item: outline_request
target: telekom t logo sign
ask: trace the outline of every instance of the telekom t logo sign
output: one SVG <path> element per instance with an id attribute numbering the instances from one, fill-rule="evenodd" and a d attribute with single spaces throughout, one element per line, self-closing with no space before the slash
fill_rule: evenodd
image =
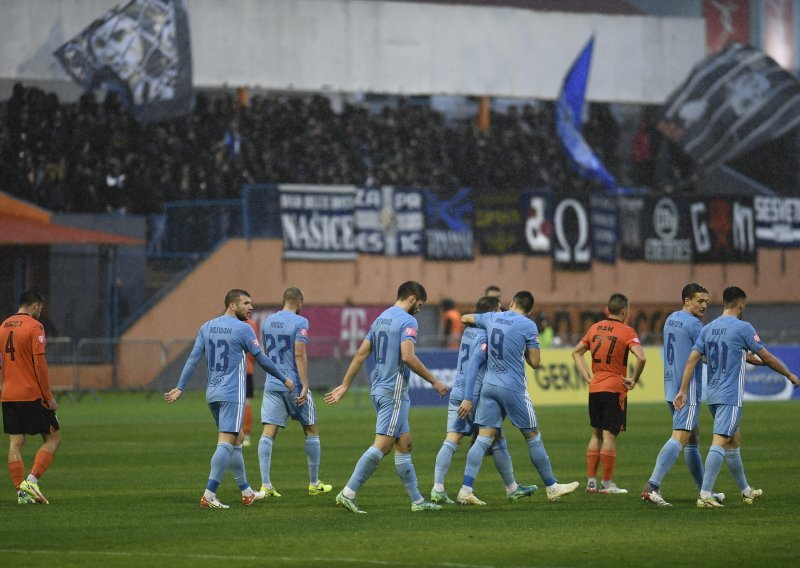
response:
<path id="1" fill-rule="evenodd" d="M 340 341 L 347 344 L 345 348 L 345 355 L 350 356 L 355 354 L 366 333 L 367 314 L 365 308 L 343 308 L 341 314 L 341 324 Z"/>

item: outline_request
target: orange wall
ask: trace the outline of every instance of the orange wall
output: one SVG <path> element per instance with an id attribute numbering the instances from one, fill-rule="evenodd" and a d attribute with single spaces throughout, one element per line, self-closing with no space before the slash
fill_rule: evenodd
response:
<path id="1" fill-rule="evenodd" d="M 223 312 L 224 294 L 231 288 L 241 287 L 251 292 L 255 305 L 278 304 L 284 289 L 290 286 L 302 287 L 308 304 L 340 304 L 345 303 L 386 305 L 392 302 L 398 285 L 408 279 L 420 280 L 428 290 L 430 304 L 449 296 L 461 304 L 472 304 L 488 284 L 500 285 L 506 298 L 522 288 L 534 292 L 538 305 L 604 305 L 611 292 L 624 292 L 634 304 L 674 304 L 686 282 L 698 281 L 712 291 L 712 300 L 718 300 L 724 287 L 734 284 L 744 288 L 753 303 L 800 303 L 800 250 L 760 250 L 757 265 L 713 265 L 657 264 L 619 261 L 615 266 L 595 263 L 593 271 L 583 272 L 552 271 L 551 259 L 520 255 L 478 256 L 472 262 L 431 262 L 418 257 L 396 258 L 362 255 L 353 262 L 282 261 L 282 240 L 234 240 L 227 242 L 199 266 L 124 334 L 123 341 L 134 339 L 193 339 L 202 323 Z M 142 365 L 141 349 L 121 349 L 121 380 L 143 385 L 152 375 L 148 372 L 132 372 Z"/>

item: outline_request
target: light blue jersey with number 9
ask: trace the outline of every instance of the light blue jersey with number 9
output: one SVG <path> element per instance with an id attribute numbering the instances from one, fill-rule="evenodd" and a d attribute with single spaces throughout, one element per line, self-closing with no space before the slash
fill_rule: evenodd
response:
<path id="1" fill-rule="evenodd" d="M 484 385 L 493 385 L 519 392 L 527 392 L 525 369 L 524 353 L 531 348 L 539 348 L 538 335 L 538 328 L 532 320 L 514 311 L 505 312 L 494 312 L 475 315 L 475 321 L 477 326 L 486 330 L 488 341 L 488 357 L 487 368 L 484 378 Z"/>
<path id="2" fill-rule="evenodd" d="M 390 396 L 396 400 L 408 400 L 408 382 L 410 371 L 402 361 L 401 350 L 401 342 L 408 340 L 416 343 L 417 331 L 417 323 L 416 319 L 400 307 L 392 306 L 383 312 L 373 323 L 365 338 L 371 342 L 371 355 L 374 359 L 375 367 L 370 376 L 370 387 L 372 395 Z"/>

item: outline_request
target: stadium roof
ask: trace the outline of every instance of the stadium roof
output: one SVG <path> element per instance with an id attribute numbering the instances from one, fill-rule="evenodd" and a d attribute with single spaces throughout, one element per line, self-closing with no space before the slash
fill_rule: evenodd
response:
<path id="1" fill-rule="evenodd" d="M 481 6 L 519 8 L 540 11 L 569 12 L 629 15 L 645 15 L 642 11 L 624 0 L 394 0 L 397 1 L 442 4 L 448 4 Z"/>
<path id="2" fill-rule="evenodd" d="M 0 245 L 44 245 L 67 244 L 126 245 L 143 245 L 144 241 L 101 231 L 89 230 L 51 223 L 38 219 L 4 215 L 0 214 Z"/>

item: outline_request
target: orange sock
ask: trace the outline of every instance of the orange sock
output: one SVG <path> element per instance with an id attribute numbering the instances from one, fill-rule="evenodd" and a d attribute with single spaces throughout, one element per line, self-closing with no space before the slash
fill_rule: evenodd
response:
<path id="1" fill-rule="evenodd" d="M 18 489 L 20 484 L 24 481 L 25 477 L 25 470 L 24 466 L 23 461 L 19 460 L 20 461 L 9 462 L 8 467 L 13 485 Z"/>
<path id="2" fill-rule="evenodd" d="M 252 421 L 252 406 L 246 403 L 244 411 L 244 425 L 243 430 L 245 435 L 249 435 L 251 431 Z"/>
<path id="3" fill-rule="evenodd" d="M 39 449 L 35 457 L 34 465 L 31 472 L 35 477 L 40 478 L 52 463 L 53 454 L 43 449 Z"/>
<path id="4" fill-rule="evenodd" d="M 602 481 L 611 481 L 613 477 L 616 460 L 616 450 L 608 450 L 606 451 L 600 451 L 600 458 L 602 469 Z"/>
<path id="5" fill-rule="evenodd" d="M 591 450 L 587 449 L 586 453 L 587 473 L 587 477 L 592 478 L 596 478 L 598 466 L 600 462 L 600 450 Z"/>

